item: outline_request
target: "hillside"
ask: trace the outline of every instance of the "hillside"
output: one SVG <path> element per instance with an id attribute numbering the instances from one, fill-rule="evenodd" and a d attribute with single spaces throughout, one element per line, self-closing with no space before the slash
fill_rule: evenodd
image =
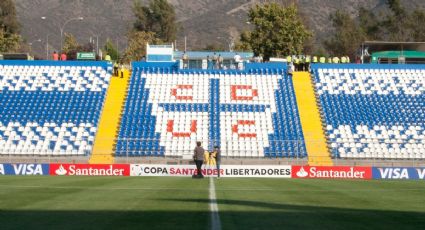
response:
<path id="1" fill-rule="evenodd" d="M 60 32 L 59 27 L 68 19 L 79 16 L 85 17 L 83 22 L 75 21 L 68 23 L 65 28 L 65 32 L 72 32 L 82 44 L 88 42 L 91 36 L 99 36 L 99 44 L 102 45 L 107 38 L 113 39 L 114 43 L 118 43 L 120 51 L 126 47 L 125 34 L 132 25 L 133 17 L 132 9 L 133 0 L 16 0 L 19 19 L 23 27 L 22 33 L 29 43 L 42 38 L 42 42 L 34 42 L 33 50 L 43 57 L 45 54 L 46 38 L 49 33 L 49 43 L 53 45 L 53 49 L 59 49 L 60 43 Z M 175 8 L 181 28 L 177 41 L 178 48 L 183 50 L 184 36 L 187 36 L 187 44 L 190 49 L 200 48 L 212 43 L 220 43 L 227 47 L 231 39 L 237 38 L 240 31 L 248 29 L 246 12 L 251 6 L 265 0 L 168 0 Z M 382 10 L 385 0 L 291 0 L 275 0 L 283 4 L 294 1 L 298 2 L 301 12 L 307 16 L 309 26 L 315 33 L 319 41 L 328 34 L 330 26 L 329 14 L 337 9 L 345 8 L 354 14 L 358 7 L 365 6 L 378 11 Z M 408 8 L 425 7 L 425 0 L 403 0 L 403 4 Z M 41 20 L 42 16 L 46 16 L 46 20 Z M 145 4 L 149 0 L 142 0 Z"/>

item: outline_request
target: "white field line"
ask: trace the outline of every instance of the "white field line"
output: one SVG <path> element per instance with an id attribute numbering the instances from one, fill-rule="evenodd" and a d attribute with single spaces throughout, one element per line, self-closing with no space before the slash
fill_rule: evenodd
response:
<path id="1" fill-rule="evenodd" d="M 216 193 L 214 179 L 213 177 L 210 177 L 209 190 L 210 210 L 211 214 L 211 230 L 221 230 L 221 223 L 219 215 L 219 211 L 216 198 Z"/>

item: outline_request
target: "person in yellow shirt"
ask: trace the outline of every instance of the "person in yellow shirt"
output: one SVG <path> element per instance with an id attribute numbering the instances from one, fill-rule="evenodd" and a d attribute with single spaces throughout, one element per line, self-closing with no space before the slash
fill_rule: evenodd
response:
<path id="1" fill-rule="evenodd" d="M 292 62 L 292 58 L 289 54 L 286 58 L 287 62 L 290 63 Z"/>
<path id="2" fill-rule="evenodd" d="M 104 60 L 108 62 L 111 62 L 111 56 L 108 54 L 106 54 Z"/>

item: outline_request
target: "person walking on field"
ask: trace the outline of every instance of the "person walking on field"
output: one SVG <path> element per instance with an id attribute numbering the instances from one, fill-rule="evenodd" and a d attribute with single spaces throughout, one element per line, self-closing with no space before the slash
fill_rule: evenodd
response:
<path id="1" fill-rule="evenodd" d="M 204 161 L 204 155 L 205 151 L 203 147 L 201 146 L 202 144 L 198 140 L 197 145 L 194 150 L 193 159 L 195 162 L 197 170 L 197 174 L 192 177 L 197 178 L 203 178 L 202 172 L 201 168 Z"/>

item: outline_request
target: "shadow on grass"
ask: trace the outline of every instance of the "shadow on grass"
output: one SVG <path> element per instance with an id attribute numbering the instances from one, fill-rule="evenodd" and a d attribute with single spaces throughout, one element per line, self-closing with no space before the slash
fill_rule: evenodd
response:
<path id="1" fill-rule="evenodd" d="M 264 229 L 268 230 L 281 229 L 362 229 L 425 229 L 425 213 L 417 212 L 388 211 L 374 210 L 364 210 L 337 208 L 290 205 L 251 201 L 231 200 L 218 200 L 219 205 L 224 209 L 219 212 L 223 229 Z M 183 229 L 188 230 L 209 229 L 210 213 L 206 211 L 158 211 L 56 211 L 34 210 L 29 211 L 11 210 L 0 210 L 0 229 L 44 229 L 122 229 Z M 182 202 L 182 206 L 187 202 L 202 202 L 209 203 L 209 199 L 167 199 L 171 201 Z M 242 206 L 238 210 L 226 211 L 226 205 Z M 259 208 L 250 212 L 249 208 Z"/>
<path id="2" fill-rule="evenodd" d="M 220 199 L 216 201 L 222 209 L 219 213 L 222 225 L 226 229 L 265 229 L 269 230 L 276 229 L 376 229 L 425 229 L 425 212 L 396 211 L 374 210 L 372 205 L 371 209 L 360 209 L 340 208 L 283 204 L 254 201 L 238 200 Z M 190 202 L 203 202 L 210 203 L 209 199 L 167 199 L 171 201 Z M 228 211 L 225 206 L 239 206 L 237 210 L 242 210 L 234 212 L 235 208 L 229 208 L 233 211 Z"/>

